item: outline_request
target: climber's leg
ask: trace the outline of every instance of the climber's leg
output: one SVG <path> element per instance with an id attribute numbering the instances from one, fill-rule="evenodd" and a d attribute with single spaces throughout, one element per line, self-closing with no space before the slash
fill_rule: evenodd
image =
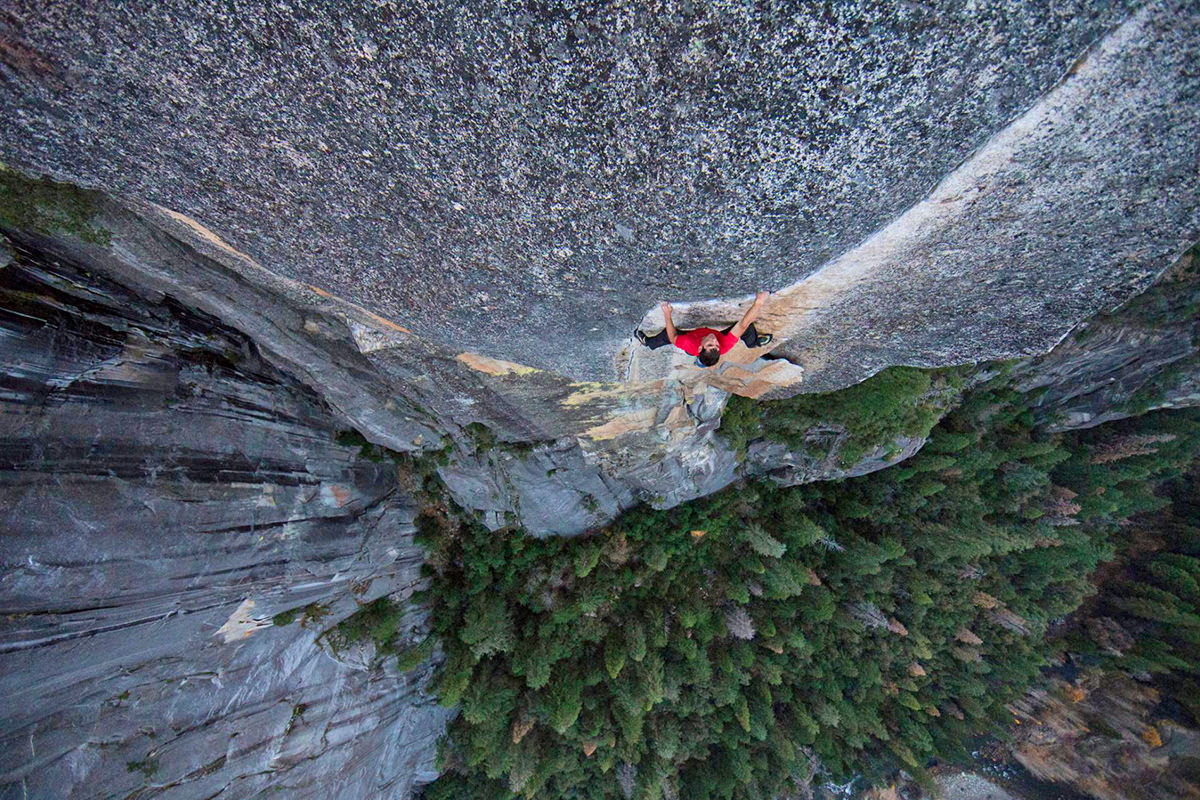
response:
<path id="1" fill-rule="evenodd" d="M 752 321 L 747 327 L 740 340 L 745 344 L 747 348 L 755 348 L 764 346 L 772 340 L 771 334 L 759 334 L 756 329 L 755 325 Z M 723 333 L 729 333 L 733 326 L 729 326 Z"/>
<path id="2" fill-rule="evenodd" d="M 670 344 L 670 341 L 666 329 L 653 336 L 646 336 L 642 331 L 638 330 L 635 334 L 641 343 L 650 349 L 657 349 Z"/>

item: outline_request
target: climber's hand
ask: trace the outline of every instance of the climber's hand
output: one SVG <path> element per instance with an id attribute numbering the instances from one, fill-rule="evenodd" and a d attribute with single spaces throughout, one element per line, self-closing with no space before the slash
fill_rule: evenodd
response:
<path id="1" fill-rule="evenodd" d="M 665 330 L 668 336 L 669 341 L 674 344 L 678 335 L 678 332 L 674 325 L 672 317 L 672 308 L 670 303 L 665 301 L 660 304 L 663 313 Z"/>

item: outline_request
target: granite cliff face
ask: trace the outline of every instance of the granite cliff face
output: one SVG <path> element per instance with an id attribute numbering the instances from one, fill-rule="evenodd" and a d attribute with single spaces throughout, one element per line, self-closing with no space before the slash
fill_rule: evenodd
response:
<path id="1" fill-rule="evenodd" d="M 245 336 L 164 296 L 149 302 L 52 254 L 17 244 L 15 261 L 0 271 L 0 336 L 4 343 L 2 437 L 0 573 L 0 688 L 5 720 L 0 738 L 0 797 L 250 797 L 271 789 L 297 796 L 407 796 L 412 785 L 432 778 L 432 747 L 447 717 L 419 688 L 428 667 L 403 675 L 390 665 L 333 658 L 314 642 L 329 624 L 379 595 L 407 596 L 418 583 L 423 554 L 411 541 L 416 503 L 391 467 L 361 459 L 357 448 L 336 444 L 339 421 L 312 391 L 271 366 Z M 304 624 L 272 625 L 272 614 L 307 607 Z M 418 631 L 426 621 L 415 608 L 407 624 Z"/>
<path id="2" fill-rule="evenodd" d="M 0 791 L 4 797 L 115 796 L 246 797 L 283 790 L 293 796 L 408 797 L 413 786 L 433 777 L 433 746 L 450 711 L 434 706 L 421 687 L 432 665 L 405 674 L 365 653 L 336 653 L 323 635 L 362 604 L 382 595 L 402 600 L 418 586 L 423 553 L 411 541 L 421 470 L 440 470 L 448 488 L 495 527 L 524 519 L 534 533 L 576 532 L 604 521 L 638 500 L 628 483 L 639 479 L 673 493 L 672 503 L 734 480 L 736 459 L 712 437 L 725 395 L 692 394 L 690 407 L 662 406 L 658 390 L 640 395 L 570 381 L 511 363 L 435 350 L 396 326 L 353 306 L 270 275 L 192 224 L 153 207 L 128 208 L 70 187 L 33 184 L 5 174 L 40 204 L 25 219 L 35 228 L 49 219 L 84 232 L 82 237 L 7 229 L 3 270 L 3 514 L 0 651 L 6 712 Z M 361 435 L 357 430 L 398 451 L 424 455 L 423 467 L 380 464 L 360 454 Z M 626 483 L 613 479 L 589 448 L 609 460 L 628 458 Z M 409 608 L 405 626 L 416 639 L 426 622 L 420 608 Z"/>
<path id="3" fill-rule="evenodd" d="M 1098 315 L 1049 353 L 1022 366 L 1029 377 L 1020 387 L 1027 391 L 1045 390 L 1040 400 L 1048 429 L 1059 430 L 1090 427 L 1156 408 L 1184 407 L 1200 404 L 1200 261 L 1194 247 L 1158 281 L 1155 287 L 1111 314 Z"/>
<path id="4" fill-rule="evenodd" d="M 922 439 L 884 443 L 852 464 L 842 464 L 836 439 L 822 459 L 760 440 L 741 460 L 718 432 L 727 393 L 677 380 L 634 392 L 618 385 L 578 384 L 507 361 L 440 352 L 357 307 L 272 277 L 181 219 L 147 206 L 136 210 L 58 186 L 94 212 L 86 225 L 107 234 L 106 244 L 11 230 L 0 280 L 4 346 L 0 507 L 8 523 L 0 543 L 4 620 L 0 633 L 0 662 L 6 711 L 1 797 L 116 796 L 251 797 L 281 789 L 293 796 L 409 797 L 412 787 L 433 777 L 433 746 L 450 711 L 435 706 L 420 688 L 432 664 L 406 674 L 362 651 L 337 653 L 322 633 L 376 596 L 403 600 L 418 584 L 422 552 L 411 543 L 421 470 L 436 470 L 456 499 L 496 527 L 519 520 L 535 533 L 574 532 L 602 522 L 641 498 L 668 506 L 754 473 L 791 483 L 882 469 L 921 447 Z M 1195 319 L 1175 313 L 1195 300 L 1196 276 L 1186 257 L 1152 292 L 1082 330 L 1046 356 L 1017 366 L 1040 389 L 1048 423 L 1076 419 L 1081 397 L 1114 410 L 1123 404 L 1097 393 L 1164 383 L 1169 403 L 1195 402 L 1175 388 L 1195 381 Z M 414 455 L 399 465 L 367 459 L 351 429 Z M 415 640 L 426 622 L 420 608 L 409 606 L 405 628 Z M 635 480 L 676 493 L 647 497 L 629 488 Z M 1136 358 L 1114 343 L 1144 343 L 1150 334 L 1170 347 L 1135 346 Z"/>
<path id="5" fill-rule="evenodd" d="M 361 304 L 429 340 L 588 380 L 610 380 L 634 326 L 659 299 L 699 302 L 809 281 L 773 318 L 821 390 L 852 383 L 890 363 L 940 364 L 1045 351 L 1076 322 L 1146 286 L 1200 231 L 1196 200 L 1200 79 L 1193 70 L 1200 26 L 1193 2 L 1120 3 L 1068 1 L 938 7 L 871 2 L 753 11 L 733 3 L 528 10 L 522 5 L 438 2 L 320 7 L 299 3 L 97 5 L 83 14 L 42 2 L 16 2 L 1 19 L 0 157 L 10 164 L 163 206 L 201 221 L 266 268 Z"/>
<path id="6" fill-rule="evenodd" d="M 0 16 L 0 159 L 23 170 L 0 172 L 0 337 L 0 565 L 1 797 L 174 796 L 404 797 L 433 774 L 433 745 L 448 715 L 420 691 L 430 665 L 405 674 L 362 653 L 335 653 L 321 634 L 370 599 L 411 594 L 423 555 L 412 541 L 421 470 L 436 471 L 455 501 L 495 529 L 518 523 L 534 535 L 580 534 L 642 501 L 667 508 L 757 474 L 791 483 L 880 470 L 922 446 L 920 437 L 885 443 L 848 464 L 757 441 L 742 455 L 719 432 L 729 394 L 770 399 L 849 386 L 892 364 L 936 366 L 1018 357 L 1051 425 L 1077 428 L 1123 413 L 1151 383 L 1173 404 L 1198 403 L 1195 321 L 1166 324 L 1118 310 L 1049 350 L 1079 324 L 1141 292 L 1200 237 L 1200 21 L 1193 3 L 1064 3 L 975 10 L 865 3 L 788 15 L 679 4 L 659 13 L 479 10 L 473 4 L 310 10 L 298 5 L 98 7 L 77 15 L 55 5 L 19 2 Z M 763 325 L 778 334 L 771 360 L 739 347 L 707 374 L 669 353 L 635 350 L 630 330 L 658 325 L 656 299 L 682 300 L 680 324 L 736 320 L 742 293 L 778 288 Z M 352 441 L 357 437 L 404 455 L 400 465 L 370 460 Z M 1195 292 L 1186 260 L 1173 273 L 1178 311 Z M 413 637 L 426 624 L 420 608 L 407 609 Z M 45 174 L 104 192 L 30 179 Z"/>

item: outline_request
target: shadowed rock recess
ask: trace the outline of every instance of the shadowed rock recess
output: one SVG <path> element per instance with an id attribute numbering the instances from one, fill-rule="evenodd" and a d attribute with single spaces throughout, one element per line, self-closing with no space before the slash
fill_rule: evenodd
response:
<path id="1" fill-rule="evenodd" d="M 971 367 L 910 381 L 913 425 L 874 439 L 815 394 L 791 440 L 772 439 L 758 403 L 854 386 L 890 366 L 950 367 L 1002 358 L 1038 400 L 1041 424 L 1056 430 L 1086 427 L 1147 409 L 1200 404 L 1197 242 L 1200 227 L 1200 12 L 1194 3 L 849 4 L 791 9 L 688 3 L 584 9 L 435 2 L 412 4 L 95 4 L 88 10 L 16 0 L 0 16 L 0 798 L 407 797 L 435 777 L 434 744 L 450 715 L 422 690 L 439 655 L 410 671 L 337 643 L 334 625 L 377 597 L 400 601 L 406 642 L 422 638 L 428 614 L 405 600 L 420 587 L 424 552 L 412 541 L 428 478 L 494 531 L 518 525 L 534 536 L 582 534 L 642 502 L 666 509 L 753 476 L 789 485 L 881 470 L 919 451 L 930 426 L 980 374 Z M 675 352 L 638 349 L 630 332 L 661 326 L 657 300 L 677 301 L 681 326 L 734 322 L 756 288 L 776 289 L 760 326 L 777 334 L 768 360 L 740 345 L 706 373 Z"/>

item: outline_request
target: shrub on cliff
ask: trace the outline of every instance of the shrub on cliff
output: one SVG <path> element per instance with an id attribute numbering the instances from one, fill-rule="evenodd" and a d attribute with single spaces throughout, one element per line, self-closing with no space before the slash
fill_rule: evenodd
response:
<path id="1" fill-rule="evenodd" d="M 809 437 L 815 432 L 834 430 L 844 432 L 839 457 L 843 467 L 851 465 L 876 448 L 888 448 L 900 437 L 924 437 L 957 399 L 961 382 L 961 371 L 956 369 L 930 371 L 907 367 L 891 367 L 863 382 L 839 391 L 819 394 L 803 394 L 786 400 L 762 403 L 737 396 L 731 397 L 722 421 L 721 433 L 739 452 L 743 452 L 748 442 L 760 438 L 782 443 L 795 451 L 812 447 Z"/>

